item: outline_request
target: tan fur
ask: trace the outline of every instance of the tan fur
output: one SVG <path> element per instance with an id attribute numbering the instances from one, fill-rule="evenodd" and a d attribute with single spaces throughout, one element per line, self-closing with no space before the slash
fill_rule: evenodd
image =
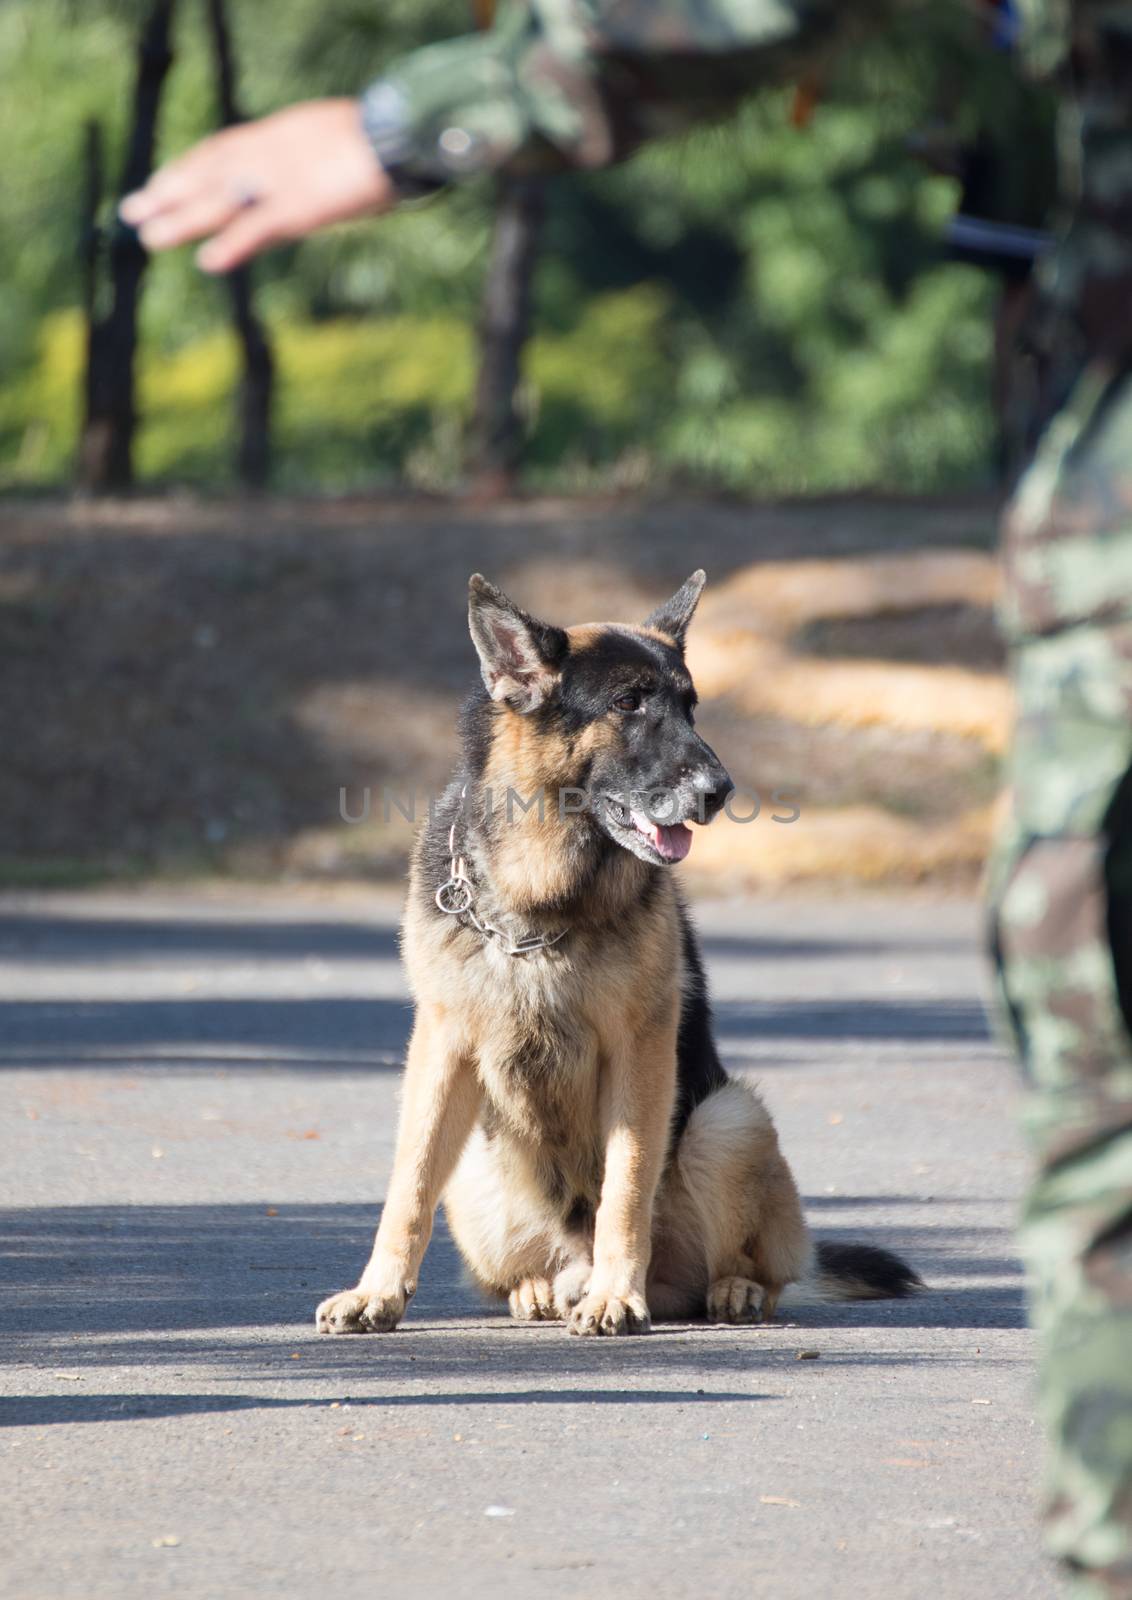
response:
<path id="1" fill-rule="evenodd" d="M 408 1061 L 395 1168 L 373 1255 L 358 1286 L 320 1306 L 320 1326 L 383 1328 L 394 1326 L 413 1290 L 442 1188 L 451 1231 L 474 1278 L 489 1292 L 510 1298 L 516 1317 L 570 1316 L 579 1332 L 647 1325 L 648 1313 L 743 1321 L 772 1314 L 782 1288 L 808 1269 L 810 1249 L 796 1189 L 763 1103 L 750 1087 L 735 1080 L 697 1106 L 661 1179 L 675 1086 L 675 1039 L 682 972 L 671 880 L 664 879 L 654 903 L 625 919 L 632 895 L 604 907 L 592 931 L 576 926 L 565 944 L 519 960 L 418 910 L 414 895 L 404 929 L 405 958 L 419 1014 Z M 596 1211 L 591 1229 L 571 1231 L 547 1190 L 551 1167 L 568 1197 L 586 1200 Z M 533 1056 L 544 1062 L 546 1072 L 518 1072 Z"/>
<path id="2" fill-rule="evenodd" d="M 445 1194 L 449 1225 L 474 1276 L 489 1290 L 505 1294 L 528 1277 L 554 1277 L 591 1243 L 564 1234 L 561 1207 L 548 1202 L 548 1186 L 562 1198 L 586 1200 L 596 1211 L 590 1309 L 597 1318 L 621 1316 L 620 1303 L 643 1317 L 654 1196 L 664 1157 L 674 1095 L 679 950 L 670 883 L 645 911 L 630 910 L 639 890 L 638 863 L 627 855 L 620 875 L 563 944 L 518 962 L 491 945 L 438 949 L 435 920 L 411 915 L 406 926 L 406 958 L 418 1004 L 427 1007 L 444 996 L 461 1009 L 493 1125 L 490 1143 L 482 1126 L 475 1130 Z"/>
<path id="3" fill-rule="evenodd" d="M 650 1294 L 657 1313 L 688 1316 L 705 1305 L 712 1320 L 743 1321 L 772 1316 L 783 1287 L 809 1272 L 811 1249 L 799 1198 L 790 1169 L 781 1154 L 773 1124 L 757 1092 L 743 1081 L 733 1080 L 698 1105 L 688 1123 L 658 1201 L 658 1218 Z M 739 1283 L 748 1286 L 741 1305 L 737 1300 Z"/>
<path id="4" fill-rule="evenodd" d="M 654 1313 L 738 1321 L 771 1314 L 783 1285 L 807 1271 L 810 1249 L 796 1190 L 765 1108 L 752 1089 L 733 1081 L 697 1106 L 666 1165 L 676 1088 L 676 1040 L 685 974 L 674 881 L 661 874 L 651 895 L 641 893 L 651 869 L 625 850 L 585 893 L 578 889 L 574 826 L 549 793 L 543 813 L 518 811 L 500 834 L 491 864 L 493 887 L 512 914 L 528 916 L 573 894 L 568 938 L 518 959 L 474 930 L 434 913 L 418 847 L 403 932 L 403 952 L 417 1014 L 407 1065 L 393 1176 L 371 1258 L 357 1287 L 324 1301 L 316 1316 L 324 1332 L 393 1328 L 413 1292 L 441 1192 L 451 1230 L 473 1277 L 524 1320 L 563 1316 L 579 1334 L 644 1331 Z M 495 708 L 484 780 L 499 804 L 510 786 L 524 798 L 569 781 L 579 748 L 502 705 Z M 588 648 L 595 629 L 569 629 L 572 650 Z M 601 721 L 578 737 L 595 741 L 609 736 Z"/>
<path id="5" fill-rule="evenodd" d="M 643 625 L 633 630 L 644 636 L 654 639 L 672 649 L 680 649 L 678 642 L 669 634 L 659 629 Z"/>
<path id="6" fill-rule="evenodd" d="M 596 623 L 576 625 L 565 630 L 570 641 L 572 651 L 598 645 L 609 630 L 607 624 Z M 623 631 L 653 639 L 672 649 L 678 649 L 679 645 L 671 635 L 651 626 L 639 625 L 635 627 L 626 627 Z"/>
<path id="7" fill-rule="evenodd" d="M 483 780 L 495 807 L 507 814 L 508 825 L 502 832 L 491 866 L 500 894 L 517 913 L 562 898 L 570 888 L 576 868 L 571 845 L 575 820 L 560 807 L 560 793 L 568 789 L 579 766 L 612 741 L 614 734 L 610 723 L 597 720 L 569 740 L 536 728 L 528 717 L 517 715 L 501 704 L 494 711 L 493 735 Z M 572 650 L 585 649 L 601 630 L 589 625 L 567 630 Z M 626 888 L 640 886 L 640 865 L 628 857 L 618 878 Z"/>
<path id="8" fill-rule="evenodd" d="M 395 1327 L 415 1289 L 441 1191 L 471 1131 L 480 1103 L 481 1093 L 474 1066 L 457 1021 L 442 1005 L 419 1011 L 407 1055 L 393 1173 L 373 1253 L 355 1289 L 339 1294 L 318 1308 L 318 1324 L 336 1331 L 359 1328 L 388 1331 Z"/>
<path id="9" fill-rule="evenodd" d="M 447 1182 L 448 1221 L 469 1266 L 484 1287 L 505 1294 L 529 1277 L 556 1275 L 588 1242 L 566 1239 L 546 1202 L 544 1180 L 551 1157 L 563 1194 L 588 1200 L 596 1209 L 589 1297 L 574 1311 L 579 1320 L 643 1321 L 654 1200 L 664 1158 L 674 1096 L 680 954 L 671 883 L 635 917 L 629 881 L 640 864 L 626 854 L 626 868 L 593 912 L 593 927 L 575 926 L 564 944 L 518 960 L 480 937 L 420 912 L 412 895 L 404 929 L 404 954 L 419 1017 L 409 1059 L 393 1177 L 373 1255 L 357 1288 L 320 1306 L 320 1326 L 384 1326 L 412 1292 L 439 1191 Z M 471 1129 L 479 1110 L 487 1109 L 495 1126 L 490 1151 L 482 1123 Z M 531 843 L 532 870 L 538 871 L 538 849 Z"/>
<path id="10" fill-rule="evenodd" d="M 580 755 L 590 754 L 609 733 L 603 723 L 584 730 L 574 744 L 536 732 L 529 720 L 502 707 L 496 712 L 495 732 L 483 779 L 491 793 L 493 805 L 507 814 L 508 826 L 502 831 L 492 869 L 500 891 L 513 910 L 520 911 L 561 898 L 568 890 L 576 868 L 570 847 L 574 821 L 560 809 L 559 794 L 568 787 Z"/>

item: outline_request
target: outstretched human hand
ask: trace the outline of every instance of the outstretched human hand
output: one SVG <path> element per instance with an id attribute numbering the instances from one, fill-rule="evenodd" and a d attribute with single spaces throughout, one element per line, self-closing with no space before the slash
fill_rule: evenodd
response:
<path id="1" fill-rule="evenodd" d="M 206 237 L 196 260 L 209 273 L 226 273 L 274 244 L 305 236 L 328 224 L 389 209 L 397 197 L 363 130 L 356 99 L 327 99 L 301 103 L 261 120 L 228 128 L 206 139 L 153 174 L 143 188 L 123 199 L 119 211 L 124 222 L 137 228 L 144 247 L 156 252 Z"/>

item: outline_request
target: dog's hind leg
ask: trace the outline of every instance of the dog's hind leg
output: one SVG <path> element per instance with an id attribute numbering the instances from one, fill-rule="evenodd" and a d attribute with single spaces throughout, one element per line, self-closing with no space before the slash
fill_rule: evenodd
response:
<path id="1" fill-rule="evenodd" d="M 649 1293 L 659 1315 L 707 1314 L 711 1321 L 748 1322 L 772 1316 L 784 1286 L 808 1273 L 812 1250 L 793 1178 L 779 1148 L 773 1125 L 757 1093 L 741 1080 L 731 1080 L 703 1100 L 694 1110 L 680 1140 L 662 1198 L 654 1263 L 656 1286 Z"/>
<path id="2" fill-rule="evenodd" d="M 559 1270 L 553 1281 L 553 1296 L 555 1315 L 565 1321 L 575 1307 L 583 1298 L 587 1291 L 592 1273 L 592 1260 L 588 1253 L 580 1253 Z"/>
<path id="3" fill-rule="evenodd" d="M 555 1306 L 553 1283 L 545 1276 L 529 1276 L 524 1278 L 509 1292 L 508 1299 L 510 1314 L 515 1321 L 526 1321 L 555 1320 L 558 1315 Z"/>

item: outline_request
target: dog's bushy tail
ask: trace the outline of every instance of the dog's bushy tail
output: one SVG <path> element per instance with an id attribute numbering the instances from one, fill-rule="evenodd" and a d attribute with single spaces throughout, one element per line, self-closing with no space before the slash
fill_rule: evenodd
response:
<path id="1" fill-rule="evenodd" d="M 925 1290 L 926 1286 L 918 1274 L 898 1256 L 886 1249 L 864 1244 L 846 1244 L 825 1241 L 816 1243 L 812 1286 L 822 1298 L 842 1300 L 904 1298 Z"/>

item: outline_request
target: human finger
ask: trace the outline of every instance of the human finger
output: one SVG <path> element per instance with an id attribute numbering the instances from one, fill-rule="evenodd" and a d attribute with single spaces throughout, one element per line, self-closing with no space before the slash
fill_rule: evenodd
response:
<path id="1" fill-rule="evenodd" d="M 177 158 L 165 164 L 152 174 L 141 188 L 124 197 L 119 207 L 119 213 L 125 223 L 140 228 L 162 212 L 192 201 L 212 180 L 218 155 L 222 154 L 225 134 L 208 137 Z"/>
<path id="2" fill-rule="evenodd" d="M 169 207 L 139 227 L 141 240 L 147 250 L 164 250 L 217 233 L 232 221 L 235 216 L 255 202 L 256 196 L 252 185 L 220 182 L 187 202 Z"/>
<path id="3" fill-rule="evenodd" d="M 266 201 L 241 211 L 217 234 L 206 242 L 197 253 L 197 265 L 205 272 L 216 274 L 229 272 L 263 250 L 292 236 L 279 209 Z"/>

